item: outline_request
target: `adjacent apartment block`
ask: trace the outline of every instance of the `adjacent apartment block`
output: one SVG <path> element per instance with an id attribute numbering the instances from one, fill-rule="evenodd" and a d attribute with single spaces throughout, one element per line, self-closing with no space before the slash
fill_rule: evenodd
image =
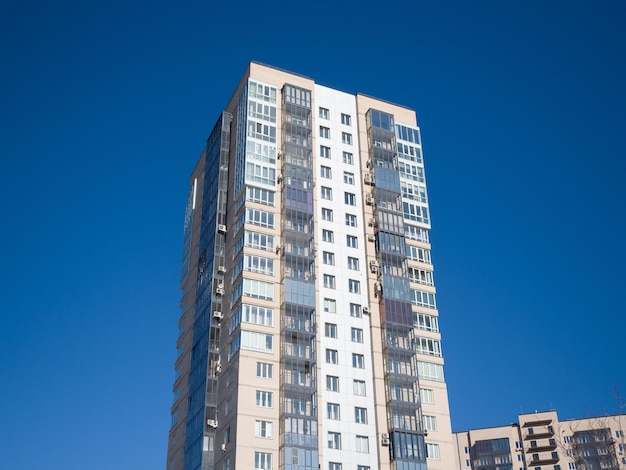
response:
<path id="1" fill-rule="evenodd" d="M 616 415 L 559 421 L 556 410 L 518 415 L 518 422 L 505 426 L 472 430 L 454 434 L 457 461 L 453 468 L 460 470 L 595 470 L 605 469 L 617 470 L 626 468 L 626 443 L 623 432 L 626 428 L 626 415 Z"/>
<path id="2" fill-rule="evenodd" d="M 429 238 L 430 218 L 420 131 L 414 110 L 360 94 L 349 94 L 314 83 L 313 79 L 252 62 L 225 109 L 218 118 L 190 180 L 185 217 L 181 286 L 182 293 L 167 470 L 255 470 L 448 470 L 456 465 L 444 371 Z"/>

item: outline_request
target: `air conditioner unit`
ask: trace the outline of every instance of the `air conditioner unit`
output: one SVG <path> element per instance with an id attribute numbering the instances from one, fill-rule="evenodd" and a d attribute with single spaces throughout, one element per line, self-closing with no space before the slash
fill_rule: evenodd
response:
<path id="1" fill-rule="evenodd" d="M 374 180 L 374 178 L 372 174 L 368 173 L 367 172 L 364 176 L 364 182 L 370 184 L 372 184 Z"/>
<path id="2" fill-rule="evenodd" d="M 375 225 L 376 227 L 376 219 L 374 218 L 370 218 L 369 221 L 369 225 L 374 227 Z"/>
<path id="3" fill-rule="evenodd" d="M 277 154 L 277 159 L 279 159 L 280 160 L 283 155 L 282 151 L 278 151 Z"/>
<path id="4" fill-rule="evenodd" d="M 373 195 L 369 194 L 367 194 L 366 197 L 366 204 L 373 205 L 375 204 L 375 199 Z"/>
<path id="5" fill-rule="evenodd" d="M 221 320 L 223 317 L 223 313 L 221 311 L 217 311 L 217 310 L 213 312 L 214 319 L 215 318 Z"/>
<path id="6" fill-rule="evenodd" d="M 220 273 L 226 273 L 226 267 L 222 265 L 220 265 L 219 267 L 218 265 L 217 271 Z"/>
<path id="7" fill-rule="evenodd" d="M 216 372 L 217 374 L 221 373 L 222 368 L 221 363 L 217 362 L 219 363 L 216 366 Z"/>
<path id="8" fill-rule="evenodd" d="M 366 164 L 368 168 L 373 168 L 373 161 L 370 159 L 368 159 Z"/>
<path id="9" fill-rule="evenodd" d="M 370 268 L 371 272 L 375 273 L 378 272 L 379 268 L 379 265 L 377 261 L 375 260 L 371 260 L 369 264 L 370 264 Z"/>
<path id="10" fill-rule="evenodd" d="M 277 179 L 277 183 L 281 183 L 283 180 L 283 176 L 282 174 L 278 174 Z"/>
<path id="11" fill-rule="evenodd" d="M 381 444 L 384 446 L 389 446 L 390 444 L 389 434 L 383 433 L 381 437 Z"/>
<path id="12" fill-rule="evenodd" d="M 218 424 L 218 421 L 214 419 L 208 419 L 207 421 L 207 425 L 213 428 L 217 428 Z"/>
<path id="13" fill-rule="evenodd" d="M 363 314 L 368 315 L 370 314 L 370 310 L 369 307 L 363 307 L 362 310 Z"/>
<path id="14" fill-rule="evenodd" d="M 376 240 L 376 236 L 372 234 L 371 234 L 367 236 L 368 241 L 373 242 L 377 241 Z"/>
<path id="15" fill-rule="evenodd" d="M 278 254 L 280 253 L 282 249 L 282 245 L 278 244 L 280 245 L 277 245 L 275 249 L 275 253 Z"/>
<path id="16" fill-rule="evenodd" d="M 221 445 L 221 450 L 224 452 L 226 452 L 227 448 L 226 450 L 226 445 L 227 444 L 223 443 Z"/>
<path id="17" fill-rule="evenodd" d="M 216 290 L 216 294 L 220 295 L 224 295 L 224 289 L 220 287 L 217 287 Z"/>
<path id="18" fill-rule="evenodd" d="M 222 224 L 218 224 L 218 231 L 221 233 L 225 233 L 227 232 L 227 228 L 226 225 Z"/>

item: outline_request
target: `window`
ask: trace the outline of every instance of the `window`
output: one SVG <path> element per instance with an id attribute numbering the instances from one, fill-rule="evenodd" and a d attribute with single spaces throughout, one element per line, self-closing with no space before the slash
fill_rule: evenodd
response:
<path id="1" fill-rule="evenodd" d="M 370 470 L 370 467 L 369 466 L 359 465 L 357 466 L 357 470 Z"/>
<path id="2" fill-rule="evenodd" d="M 414 313 L 414 326 L 422 330 L 435 332 L 439 332 L 438 323 L 438 319 L 437 317 L 425 314 L 418 314 Z"/>
<path id="3" fill-rule="evenodd" d="M 331 151 L 329 147 L 320 145 L 320 157 L 330 159 L 331 157 Z"/>
<path id="4" fill-rule="evenodd" d="M 260 256 L 252 255 L 245 254 L 243 259 L 244 263 L 244 269 L 247 271 L 270 275 L 274 275 L 274 260 Z"/>
<path id="5" fill-rule="evenodd" d="M 323 138 L 329 139 L 330 137 L 330 130 L 328 127 L 320 126 L 319 131 L 320 131 L 319 136 Z"/>
<path id="6" fill-rule="evenodd" d="M 249 247 L 256 248 L 267 251 L 274 251 L 274 237 L 270 235 L 263 234 L 256 232 L 246 230 L 244 236 L 244 240 L 245 246 Z"/>
<path id="7" fill-rule="evenodd" d="M 353 394 L 359 396 L 366 396 L 366 394 L 365 381 L 355 379 L 353 382 Z"/>
<path id="8" fill-rule="evenodd" d="M 343 113 L 341 115 L 341 123 L 348 126 L 351 126 L 351 116 Z"/>
<path id="9" fill-rule="evenodd" d="M 336 284 L 335 280 L 335 276 L 325 274 L 324 273 L 323 278 L 324 287 L 327 288 L 331 289 L 335 289 L 335 284 Z"/>
<path id="10" fill-rule="evenodd" d="M 336 300 L 327 298 L 325 298 L 324 301 L 324 312 L 331 313 L 336 313 Z"/>
<path id="11" fill-rule="evenodd" d="M 360 305 L 352 303 L 350 305 L 350 316 L 358 318 L 362 318 L 362 312 L 361 305 Z"/>
<path id="12" fill-rule="evenodd" d="M 332 265 L 336 264 L 335 263 L 335 257 L 334 253 L 324 251 L 323 254 L 323 264 Z"/>
<path id="13" fill-rule="evenodd" d="M 353 206 L 357 205 L 356 204 L 356 198 L 355 194 L 354 194 L 346 192 L 344 194 L 344 200 L 345 204 Z"/>
<path id="14" fill-rule="evenodd" d="M 257 390 L 256 393 L 256 405 L 260 407 L 272 408 L 272 392 L 263 391 Z"/>
<path id="15" fill-rule="evenodd" d="M 274 228 L 274 214 L 265 211 L 254 209 L 247 209 L 245 217 L 245 222 L 263 227 Z"/>
<path id="16" fill-rule="evenodd" d="M 366 408 L 355 407 L 355 421 L 356 423 L 367 424 L 367 412 Z"/>
<path id="17" fill-rule="evenodd" d="M 326 362 L 330 364 L 338 364 L 338 351 L 336 350 L 330 349 L 326 349 Z"/>
<path id="18" fill-rule="evenodd" d="M 443 365 L 439 364 L 428 363 L 428 362 L 417 361 L 418 371 L 418 375 L 420 379 L 432 380 L 442 382 L 444 381 Z"/>
<path id="19" fill-rule="evenodd" d="M 436 431 L 437 429 L 437 421 L 435 416 L 423 415 L 423 421 L 424 429 L 430 431 Z"/>
<path id="20" fill-rule="evenodd" d="M 342 470 L 342 465 L 341 463 L 329 462 L 329 470 Z"/>
<path id="21" fill-rule="evenodd" d="M 572 436 L 564 436 L 563 440 L 565 444 L 566 443 L 572 443 L 573 441 L 573 440 Z"/>
<path id="22" fill-rule="evenodd" d="M 326 108 L 320 107 L 319 110 L 319 116 L 320 118 L 328 120 L 329 118 L 329 110 Z"/>
<path id="23" fill-rule="evenodd" d="M 351 338 L 352 342 L 361 343 L 363 343 L 363 330 L 359 328 L 356 328 L 352 327 L 351 330 Z"/>
<path id="24" fill-rule="evenodd" d="M 352 134 L 344 132 L 342 132 L 342 142 L 345 144 L 352 145 Z"/>
<path id="25" fill-rule="evenodd" d="M 365 453 L 369 453 L 369 438 L 366 436 L 358 436 L 357 434 L 356 439 L 356 451 L 359 452 Z"/>
<path id="26" fill-rule="evenodd" d="M 340 433 L 332 432 L 328 432 L 328 448 L 331 449 L 341 449 L 341 437 Z"/>
<path id="27" fill-rule="evenodd" d="M 619 438 L 623 438 L 624 436 L 624 431 L 620 429 L 616 431 L 616 437 Z"/>
<path id="28" fill-rule="evenodd" d="M 343 156 L 342 159 L 343 163 L 348 164 L 353 164 L 353 154 L 348 152 L 343 152 Z"/>
<path id="29" fill-rule="evenodd" d="M 348 269 L 355 270 L 359 271 L 359 260 L 356 258 L 352 257 L 348 257 Z"/>
<path id="30" fill-rule="evenodd" d="M 465 445 L 464 450 L 465 454 L 470 454 L 470 449 L 471 451 L 470 447 L 466 446 Z"/>
<path id="31" fill-rule="evenodd" d="M 273 353 L 273 336 L 269 334 L 241 330 L 241 349 L 269 353 Z"/>
<path id="32" fill-rule="evenodd" d="M 420 388 L 420 399 L 422 403 L 434 404 L 435 403 L 434 398 L 434 391 L 431 389 L 424 389 Z"/>
<path id="33" fill-rule="evenodd" d="M 410 291 L 411 303 L 418 306 L 436 309 L 435 293 L 433 293 L 416 290 L 411 289 Z"/>
<path id="34" fill-rule="evenodd" d="M 327 418 L 333 420 L 340 420 L 340 405 L 335 403 L 327 403 Z"/>
<path id="35" fill-rule="evenodd" d="M 356 227 L 357 225 L 357 220 L 356 215 L 350 214 L 346 214 L 345 217 L 345 222 L 347 226 Z"/>
<path id="36" fill-rule="evenodd" d="M 263 452 L 255 452 L 255 461 L 254 466 L 255 470 L 271 470 L 272 466 L 272 454 Z"/>
<path id="37" fill-rule="evenodd" d="M 327 230 L 323 229 L 325 230 L 322 230 L 322 240 L 325 241 L 323 242 L 334 243 L 334 235 L 333 231 Z"/>
<path id="38" fill-rule="evenodd" d="M 321 165 L 320 172 L 320 176 L 323 177 L 321 178 L 332 179 L 332 171 L 330 167 L 322 166 Z"/>
<path id="39" fill-rule="evenodd" d="M 338 392 L 339 390 L 339 379 L 337 376 L 333 376 L 327 375 L 326 378 L 326 389 L 329 391 Z"/>
<path id="40" fill-rule="evenodd" d="M 261 362 L 257 362 L 257 369 L 256 376 L 262 378 L 269 378 L 269 379 L 273 378 L 273 364 Z"/>
<path id="41" fill-rule="evenodd" d="M 322 220 L 328 221 L 332 221 L 333 219 L 333 212 L 331 209 L 323 208 L 322 209 Z"/>
<path id="42" fill-rule="evenodd" d="M 325 323 L 325 336 L 331 338 L 337 338 L 337 325 L 332 323 Z"/>
<path id="43" fill-rule="evenodd" d="M 228 398 L 225 405 L 225 409 L 224 411 L 225 415 L 227 415 L 232 411 L 233 407 L 233 405 L 232 398 Z"/>
<path id="44" fill-rule="evenodd" d="M 440 341 L 429 338 L 419 337 L 415 337 L 415 349 L 417 353 L 441 357 L 441 348 Z M 533 442 L 531 441 L 531 447 Z"/>
<path id="45" fill-rule="evenodd" d="M 332 200 L 332 190 L 331 188 L 322 186 L 321 189 L 321 198 L 327 200 Z"/>
<path id="46" fill-rule="evenodd" d="M 364 369 L 364 355 L 360 354 L 353 353 L 352 356 L 352 363 L 354 368 Z"/>
<path id="47" fill-rule="evenodd" d="M 260 307 L 256 305 L 251 305 L 243 304 L 240 309 L 241 311 L 241 320 L 246 323 L 253 323 L 257 325 L 272 326 L 274 325 L 274 311 L 270 308 Z M 239 311 L 237 311 L 234 316 L 235 318 L 239 316 Z"/>
<path id="48" fill-rule="evenodd" d="M 272 422 L 266 421 L 257 420 L 255 423 L 255 437 L 272 438 Z"/>
<path id="49" fill-rule="evenodd" d="M 348 247 L 355 248 L 357 248 L 358 247 L 357 238 L 356 236 L 347 235 L 346 242 Z"/>
<path id="50" fill-rule="evenodd" d="M 343 175 L 343 180 L 345 184 L 355 185 L 354 184 L 354 174 L 350 172 L 344 172 Z"/>
<path id="51" fill-rule="evenodd" d="M 426 454 L 428 459 L 440 460 L 440 451 L 439 446 L 438 444 L 426 443 Z"/>
<path id="52" fill-rule="evenodd" d="M 360 293 L 360 282 L 356 280 L 350 279 L 349 280 L 349 292 L 352 293 Z"/>

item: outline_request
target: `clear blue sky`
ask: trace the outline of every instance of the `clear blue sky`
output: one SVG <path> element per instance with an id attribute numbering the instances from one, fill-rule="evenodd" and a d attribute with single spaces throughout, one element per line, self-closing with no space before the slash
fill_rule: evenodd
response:
<path id="1" fill-rule="evenodd" d="M 610 393 L 614 381 L 626 391 L 624 359 L 625 221 L 626 3 L 619 1 L 579 1 L 373 2 L 364 11 L 365 2 L 212 2 L 118 1 L 103 2 L 6 0 L 0 4 L 0 208 L 2 216 L 0 272 L 0 467 L 8 469 L 164 469 L 180 298 L 178 288 L 184 209 L 189 176 L 214 122 L 251 59 L 310 76 L 323 85 L 378 97 L 416 109 L 422 126 L 433 225 L 432 242 L 453 426 L 455 430 L 510 423 L 520 411 L 557 408 L 562 418 L 616 411 Z"/>

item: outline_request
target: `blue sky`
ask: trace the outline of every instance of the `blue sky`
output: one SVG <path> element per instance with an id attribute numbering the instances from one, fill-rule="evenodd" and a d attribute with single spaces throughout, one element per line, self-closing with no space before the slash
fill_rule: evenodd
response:
<path id="1" fill-rule="evenodd" d="M 0 5 L 0 207 L 4 228 L 0 232 L 0 372 L 4 385 L 0 392 L 0 451 L 3 469 L 157 469 L 165 466 L 179 299 L 178 283 L 185 201 L 189 175 L 219 112 L 223 109 L 249 61 L 256 60 L 309 76 L 323 85 L 382 98 L 416 109 L 422 129 L 433 224 L 432 243 L 453 427 L 458 430 L 513 422 L 519 412 L 556 408 L 562 418 L 617 411 L 610 393 L 614 380 L 625 395 L 623 291 L 625 279 L 624 158 L 626 42 L 624 2 L 555 1 L 387 2 L 362 9 L 363 2 L 180 2 L 48 2 L 7 0 Z"/>

